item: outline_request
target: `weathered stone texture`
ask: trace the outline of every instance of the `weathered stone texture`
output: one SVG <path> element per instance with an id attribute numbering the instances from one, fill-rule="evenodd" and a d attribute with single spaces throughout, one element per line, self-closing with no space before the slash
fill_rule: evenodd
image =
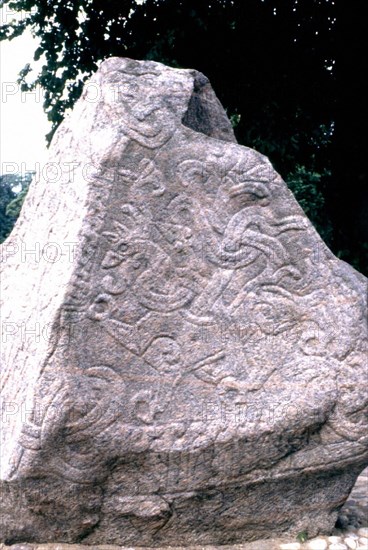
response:
<path id="1" fill-rule="evenodd" d="M 367 393 L 360 388 L 367 373 L 367 279 L 336 258 L 326 247 L 269 161 L 259 153 L 236 144 L 232 128 L 206 77 L 194 71 L 172 69 L 157 63 L 114 58 L 104 61 L 70 116 L 59 128 L 51 148 L 49 169 L 56 182 L 34 181 L 16 229 L 3 246 L 2 305 L 3 354 L 2 371 L 1 541 L 70 542 L 140 545 L 225 544 L 305 531 L 311 536 L 330 530 L 361 469 L 368 463 L 367 436 Z"/>

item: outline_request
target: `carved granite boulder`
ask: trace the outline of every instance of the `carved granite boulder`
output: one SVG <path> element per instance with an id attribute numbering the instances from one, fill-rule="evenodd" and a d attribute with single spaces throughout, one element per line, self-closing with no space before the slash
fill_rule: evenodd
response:
<path id="1" fill-rule="evenodd" d="M 238 542 L 306 531 L 311 537 L 330 530 L 360 471 L 368 464 L 367 395 L 362 386 L 367 373 L 367 280 L 328 250 L 269 161 L 256 151 L 237 145 L 230 124 L 206 77 L 196 71 L 172 69 L 155 62 L 112 58 L 102 64 L 70 116 L 58 129 L 51 148 L 50 160 L 32 186 L 17 226 L 2 248 L 2 307 L 1 542 L 56 541 L 152 546 Z"/>

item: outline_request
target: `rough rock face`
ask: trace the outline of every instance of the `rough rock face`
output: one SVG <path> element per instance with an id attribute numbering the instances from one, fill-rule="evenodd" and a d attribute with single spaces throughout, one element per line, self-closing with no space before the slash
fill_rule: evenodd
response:
<path id="1" fill-rule="evenodd" d="M 310 537 L 330 530 L 362 467 L 368 464 L 367 420 L 368 397 L 360 387 L 367 373 L 367 280 L 330 253 L 267 158 L 237 144 L 229 122 L 206 77 L 194 71 L 172 69 L 157 63 L 111 58 L 103 63 L 68 120 L 61 125 L 52 144 L 50 162 L 32 186 L 19 222 L 2 249 L 2 371 L 1 542 L 50 541 L 143 545 L 222 544 L 306 531 Z"/>

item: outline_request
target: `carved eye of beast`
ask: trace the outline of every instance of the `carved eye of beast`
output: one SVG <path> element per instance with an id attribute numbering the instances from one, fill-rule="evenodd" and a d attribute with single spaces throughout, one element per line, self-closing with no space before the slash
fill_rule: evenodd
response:
<path id="1" fill-rule="evenodd" d="M 121 264 L 125 260 L 126 260 L 129 255 L 129 247 L 128 243 L 124 242 L 120 242 L 113 250 L 109 250 L 106 254 L 102 262 L 102 267 L 106 269 L 116 267 Z"/>

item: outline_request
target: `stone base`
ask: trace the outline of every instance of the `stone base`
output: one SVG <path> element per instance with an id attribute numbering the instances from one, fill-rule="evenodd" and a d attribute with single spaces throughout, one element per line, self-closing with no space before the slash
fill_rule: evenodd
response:
<path id="1" fill-rule="evenodd" d="M 150 496 L 141 495 L 120 497 L 108 493 L 108 484 L 103 496 L 101 487 L 82 486 L 55 479 L 31 480 L 24 486 L 9 484 L 2 487 L 2 515 L 13 520 L 4 522 L 2 537 L 6 544 L 22 542 L 82 542 L 95 546 L 103 544 L 132 545 L 155 547 L 180 544 L 184 546 L 200 544 L 225 545 L 283 536 L 295 537 L 303 531 L 310 537 L 331 533 L 337 519 L 338 513 L 351 490 L 357 473 L 355 469 L 348 473 L 339 471 L 304 474 L 287 479 L 271 479 L 262 482 L 218 487 L 200 492 L 191 492 Z M 22 518 L 22 527 L 14 516 L 14 502 L 19 504 L 17 518 Z M 85 505 L 82 511 L 81 502 Z"/>

